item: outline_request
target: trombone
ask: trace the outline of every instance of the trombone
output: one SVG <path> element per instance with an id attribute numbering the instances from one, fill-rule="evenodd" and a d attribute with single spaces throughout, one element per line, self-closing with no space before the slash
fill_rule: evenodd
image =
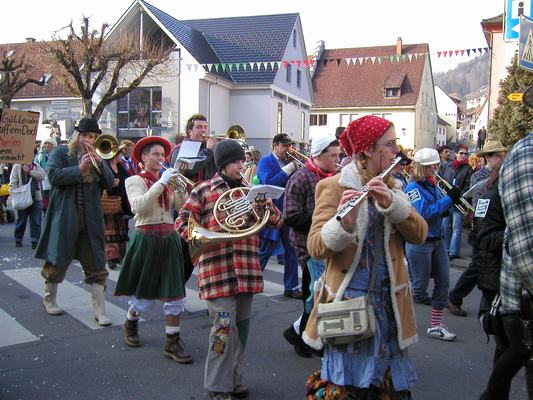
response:
<path id="1" fill-rule="evenodd" d="M 461 195 L 459 199 L 459 204 L 454 204 L 455 208 L 465 216 L 470 212 L 474 212 L 475 211 L 472 205 Z M 447 195 L 447 190 L 451 189 L 453 186 L 436 172 L 435 171 L 435 175 L 437 179 L 437 186 L 443 195 Z"/>
<path id="2" fill-rule="evenodd" d="M 194 188 L 195 184 L 192 180 L 189 179 L 179 172 L 176 173 L 178 174 L 169 181 L 169 186 L 174 190 L 175 190 L 179 191 L 183 193 L 187 193 L 189 187 Z M 161 167 L 165 170 L 169 169 L 161 163 L 159 163 Z"/>
<path id="3" fill-rule="evenodd" d="M 108 160 L 112 159 L 116 156 L 118 149 L 118 141 L 114 136 L 110 135 L 99 135 L 96 139 L 93 146 L 89 146 L 88 144 L 84 144 L 85 149 L 90 158 L 94 168 L 99 175 L 101 172 L 97 162 L 92 154 L 92 149 L 102 159 Z"/>
<path id="4" fill-rule="evenodd" d="M 291 147 L 287 149 L 287 155 L 291 161 L 295 161 L 298 166 L 298 168 L 304 167 L 309 157 L 305 155 L 297 150 Z"/>

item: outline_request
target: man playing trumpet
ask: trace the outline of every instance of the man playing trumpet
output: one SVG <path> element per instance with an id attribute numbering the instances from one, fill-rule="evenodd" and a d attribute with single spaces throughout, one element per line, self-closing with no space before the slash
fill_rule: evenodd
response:
<path id="1" fill-rule="evenodd" d="M 85 274 L 85 282 L 91 286 L 91 291 L 95 318 L 98 324 L 104 326 L 110 325 L 111 321 L 105 314 L 105 289 L 108 273 L 105 268 L 104 245 L 104 219 L 101 201 L 102 189 L 111 190 L 113 186 L 114 175 L 108 164 L 103 164 L 94 150 L 94 144 L 97 137 L 101 132 L 95 119 L 86 117 L 81 119 L 67 147 L 63 146 L 56 147 L 51 153 L 46 168 L 51 186 L 49 207 L 45 219 L 42 234 L 34 257 L 45 260 L 41 273 L 45 280 L 45 294 L 43 303 L 48 314 L 57 315 L 64 313 L 56 301 L 58 284 L 63 281 L 67 270 L 73 259 L 79 260 Z"/>

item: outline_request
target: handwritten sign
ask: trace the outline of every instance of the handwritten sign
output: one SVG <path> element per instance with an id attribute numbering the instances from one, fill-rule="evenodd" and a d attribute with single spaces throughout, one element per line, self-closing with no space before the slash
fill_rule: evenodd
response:
<path id="1" fill-rule="evenodd" d="M 34 156 L 34 151 L 39 121 L 39 113 L 37 112 L 14 110 L 6 108 L 0 110 L 0 162 L 5 163 L 16 163 L 21 164 L 33 162 Z"/>

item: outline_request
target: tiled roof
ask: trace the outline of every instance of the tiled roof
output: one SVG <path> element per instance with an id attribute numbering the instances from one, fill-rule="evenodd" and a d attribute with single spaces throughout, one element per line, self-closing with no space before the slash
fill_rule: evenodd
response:
<path id="1" fill-rule="evenodd" d="M 281 61 L 299 15 L 295 13 L 290 14 L 269 15 L 182 21 L 186 24 L 203 33 L 205 37 L 215 51 L 222 63 L 232 63 L 262 61 Z M 245 71 L 232 71 L 231 75 L 236 83 L 272 83 L 278 69 L 269 69 L 257 72 Z"/>
<path id="2" fill-rule="evenodd" d="M 314 107 L 353 107 L 374 106 L 414 106 L 417 102 L 420 90 L 423 71 L 427 55 L 413 56 L 411 61 L 407 60 L 391 63 L 388 58 L 379 63 L 376 58 L 375 64 L 368 60 L 361 64 L 347 64 L 344 59 L 358 57 L 384 57 L 396 55 L 396 46 L 381 46 L 377 47 L 353 48 L 324 50 L 313 77 L 313 85 L 315 102 Z M 427 44 L 403 44 L 402 49 L 402 54 L 411 55 L 430 52 Z M 400 98 L 384 98 L 384 88 L 389 84 L 396 83 L 402 78 L 401 93 Z M 325 66 L 323 60 L 329 60 Z"/>
<path id="3" fill-rule="evenodd" d="M 15 95 L 14 99 L 22 99 L 68 97 L 74 96 L 55 78 L 56 75 L 49 65 L 43 67 L 42 65 L 34 64 L 34 72 L 31 77 L 38 80 L 45 74 L 51 74 L 51 78 L 46 85 L 42 86 L 34 84 L 28 84 Z M 39 48 L 43 44 L 39 42 L 23 42 L 25 43 L 0 44 L 0 54 L 13 50 L 15 51 L 15 55 L 20 55 L 25 52 L 29 53 L 25 60 L 31 65 L 36 52 L 40 52 Z"/>
<path id="4" fill-rule="evenodd" d="M 281 61 L 283 55 L 299 15 L 298 13 L 290 14 L 268 15 L 241 17 L 205 19 L 180 21 L 155 7 L 145 1 L 140 0 L 147 8 L 191 54 L 200 64 L 224 64 L 260 61 Z M 217 74 L 237 83 L 272 83 L 277 71 L 277 67 L 272 70 L 269 66 L 268 70 L 262 69 L 258 72 L 235 70 Z"/>

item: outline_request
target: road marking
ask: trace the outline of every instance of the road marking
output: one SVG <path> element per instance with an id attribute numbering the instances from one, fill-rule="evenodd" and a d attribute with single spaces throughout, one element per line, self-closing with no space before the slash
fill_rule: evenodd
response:
<path id="1" fill-rule="evenodd" d="M 18 344 L 35 341 L 39 340 L 39 338 L 26 329 L 19 323 L 10 315 L 1 309 L 0 310 L 0 325 L 2 328 L 2 333 L 0 336 L 0 348 L 3 347 Z"/>
<path id="2" fill-rule="evenodd" d="M 65 280 L 59 285 L 57 299 L 58 304 L 68 313 L 91 329 L 99 329 L 104 328 L 97 324 L 94 318 L 91 295 L 88 291 L 73 284 Z M 6 275 L 28 289 L 40 296 L 43 296 L 44 286 L 44 281 L 40 273 L 41 267 L 33 267 L 14 270 L 3 271 Z M 126 317 L 126 311 L 115 305 L 106 301 L 105 307 L 107 316 L 113 321 L 113 325 L 117 326 L 122 324 Z"/>

